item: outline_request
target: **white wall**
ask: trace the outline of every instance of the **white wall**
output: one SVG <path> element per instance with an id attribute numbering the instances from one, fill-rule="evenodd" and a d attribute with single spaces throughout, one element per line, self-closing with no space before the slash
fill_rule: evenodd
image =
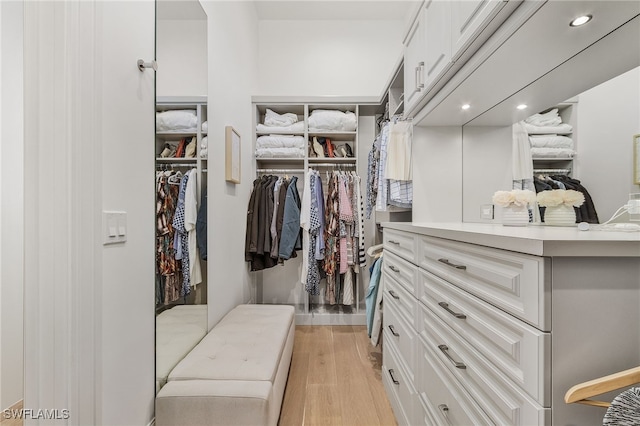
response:
<path id="1" fill-rule="evenodd" d="M 256 91 L 258 61 L 258 23 L 255 8 L 251 2 L 209 1 L 201 3 L 208 16 L 209 99 L 208 110 L 209 132 L 208 189 L 208 272 L 209 280 L 208 285 L 209 327 L 213 326 L 229 311 L 240 303 L 248 302 L 251 296 L 250 278 L 244 256 L 246 211 L 254 177 L 252 159 L 252 110 L 251 97 Z M 233 126 L 240 134 L 242 139 L 241 154 L 241 183 L 237 185 L 225 182 L 224 134 L 226 125 Z"/>
<path id="2" fill-rule="evenodd" d="M 0 5 L 0 100 L 0 178 L 0 233 L 2 237 L 0 247 L 0 409 L 8 408 L 23 398 L 23 289 L 24 208 L 23 153 L 24 149 L 23 128 L 23 10 L 23 3 L 3 1 Z"/>
<path id="3" fill-rule="evenodd" d="M 258 86 L 255 95 L 285 96 L 378 96 L 384 88 L 402 52 L 402 34 L 404 23 L 400 21 L 333 21 L 311 20 L 307 21 L 265 20 L 259 22 L 259 63 Z M 242 56 L 249 55 L 243 51 Z"/>
<path id="4" fill-rule="evenodd" d="M 636 68 L 579 95 L 578 100 L 578 136 L 576 143 L 578 153 L 576 159 L 576 176 L 588 190 L 594 201 L 600 222 L 608 220 L 619 207 L 626 203 L 629 193 L 640 192 L 640 186 L 633 184 L 632 135 L 640 133 L 640 68 Z"/>
<path id="5" fill-rule="evenodd" d="M 156 74 L 156 96 L 201 96 L 207 94 L 208 63 L 207 56 L 207 20 L 177 20 L 158 20 L 156 32 L 156 58 L 158 62 L 158 70 Z M 159 2 L 157 7 L 163 7 L 164 2 Z"/>
<path id="6" fill-rule="evenodd" d="M 460 127 L 425 127 L 415 126 L 413 142 L 413 190 L 414 196 L 412 221 L 417 222 L 459 222 L 462 217 L 462 149 L 462 131 Z"/>

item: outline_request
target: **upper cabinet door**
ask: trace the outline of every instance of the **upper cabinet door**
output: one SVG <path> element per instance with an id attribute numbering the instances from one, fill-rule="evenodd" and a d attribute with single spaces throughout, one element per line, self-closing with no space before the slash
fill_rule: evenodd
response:
<path id="1" fill-rule="evenodd" d="M 425 37 L 423 15 L 421 11 L 416 20 L 409 33 L 405 43 L 404 64 L 404 74 L 405 112 L 410 111 L 415 105 L 421 97 L 424 89 L 424 81 L 423 74 L 425 66 Z"/>
<path id="2" fill-rule="evenodd" d="M 455 0 L 450 2 L 451 8 L 452 42 L 453 61 L 455 62 L 464 52 L 469 45 L 482 31 L 487 24 L 500 10 L 506 4 L 506 0 Z"/>
<path id="3" fill-rule="evenodd" d="M 438 0 L 429 0 L 426 4 L 423 14 L 425 45 L 424 87 L 426 92 L 434 84 L 451 65 L 451 2 Z"/>

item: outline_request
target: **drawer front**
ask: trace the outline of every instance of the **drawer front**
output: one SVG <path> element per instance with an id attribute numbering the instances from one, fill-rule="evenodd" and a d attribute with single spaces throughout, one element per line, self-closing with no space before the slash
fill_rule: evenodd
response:
<path id="1" fill-rule="evenodd" d="M 383 309 L 387 306 L 393 306 L 401 317 L 408 323 L 411 328 L 416 329 L 417 321 L 417 299 L 414 297 L 391 276 L 387 272 L 382 275 L 383 281 L 384 294 L 383 295 Z"/>
<path id="2" fill-rule="evenodd" d="M 397 282 L 403 286 L 411 295 L 417 297 L 417 275 L 418 267 L 411 263 L 404 260 L 391 252 L 387 252 L 384 256 L 382 267 L 383 271 L 388 273 L 391 276 L 395 278 Z"/>
<path id="3" fill-rule="evenodd" d="M 424 345 L 424 351 L 432 353 L 471 395 L 474 400 L 491 419 L 492 423 L 510 425 L 545 425 L 550 412 L 550 408 L 544 408 L 512 382 L 499 370 L 478 353 L 475 349 L 458 336 L 427 307 L 420 306 L 421 321 L 423 324 L 422 331 L 418 339 L 418 346 Z M 423 361 L 419 358 L 418 363 Z"/>
<path id="4" fill-rule="evenodd" d="M 384 229 L 383 234 L 383 242 L 385 251 L 390 251 L 411 262 L 416 262 L 417 258 L 417 248 L 416 235 L 406 232 L 389 229 Z"/>
<path id="5" fill-rule="evenodd" d="M 382 377 L 383 384 L 391 402 L 398 425 L 415 425 L 414 418 L 414 405 L 416 392 L 412 382 L 407 378 L 398 356 L 392 345 L 383 344 L 383 354 Z M 388 334 L 385 329 L 385 339 Z"/>
<path id="6" fill-rule="evenodd" d="M 465 426 L 470 425 L 478 426 L 494 424 L 464 388 L 459 384 L 457 380 L 429 349 L 418 343 L 418 360 L 419 368 L 416 383 L 417 401 L 416 416 L 419 421 L 417 424 L 446 426 L 453 425 Z M 431 419 L 432 423 L 422 422 L 423 419 Z"/>
<path id="7" fill-rule="evenodd" d="M 420 271 L 420 301 L 425 305 L 452 329 L 519 386 L 543 406 L 550 406 L 550 368 L 551 334 L 542 332 L 468 293 L 425 271 Z M 426 327 L 423 322 L 420 327 Z"/>
<path id="8" fill-rule="evenodd" d="M 413 381 L 415 377 L 415 349 L 416 331 L 410 326 L 406 320 L 401 317 L 394 306 L 385 304 L 384 306 L 383 323 L 385 333 L 385 344 L 393 345 L 397 352 L 403 362 L 410 380 Z"/>
<path id="9" fill-rule="evenodd" d="M 547 287 L 549 280 L 545 280 L 544 258 L 463 243 L 420 235 L 418 264 L 425 269 L 502 309 L 544 331 L 550 331 L 551 326 L 550 309 L 550 292 Z"/>

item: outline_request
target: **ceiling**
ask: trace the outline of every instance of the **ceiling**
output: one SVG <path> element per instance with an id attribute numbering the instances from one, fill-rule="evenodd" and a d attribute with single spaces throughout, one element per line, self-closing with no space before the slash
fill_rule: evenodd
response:
<path id="1" fill-rule="evenodd" d="M 254 2 L 259 20 L 405 20 L 420 3 L 420 0 L 354 0 L 350 1 L 320 0 L 286 0 L 282 1 L 256 0 Z"/>
<path id="2" fill-rule="evenodd" d="M 238 1 L 251 1 L 255 6 L 258 20 L 405 20 L 409 18 L 415 8 L 420 4 L 420 0 L 347 0 L 282 0 L 278 1 L 266 0 L 234 0 Z M 199 0 L 158 0 L 157 7 L 157 20 L 194 20 L 207 19 Z M 206 1 L 226 1 L 224 0 L 202 0 Z"/>

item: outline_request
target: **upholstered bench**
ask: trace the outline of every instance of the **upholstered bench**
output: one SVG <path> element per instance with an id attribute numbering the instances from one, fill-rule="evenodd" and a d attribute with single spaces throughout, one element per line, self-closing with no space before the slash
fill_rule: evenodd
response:
<path id="1" fill-rule="evenodd" d="M 156 426 L 181 425 L 188 426 L 203 425 L 276 425 L 278 421 L 292 355 L 295 325 L 293 307 L 280 305 L 240 305 L 229 312 L 169 374 L 167 383 L 156 396 Z"/>

